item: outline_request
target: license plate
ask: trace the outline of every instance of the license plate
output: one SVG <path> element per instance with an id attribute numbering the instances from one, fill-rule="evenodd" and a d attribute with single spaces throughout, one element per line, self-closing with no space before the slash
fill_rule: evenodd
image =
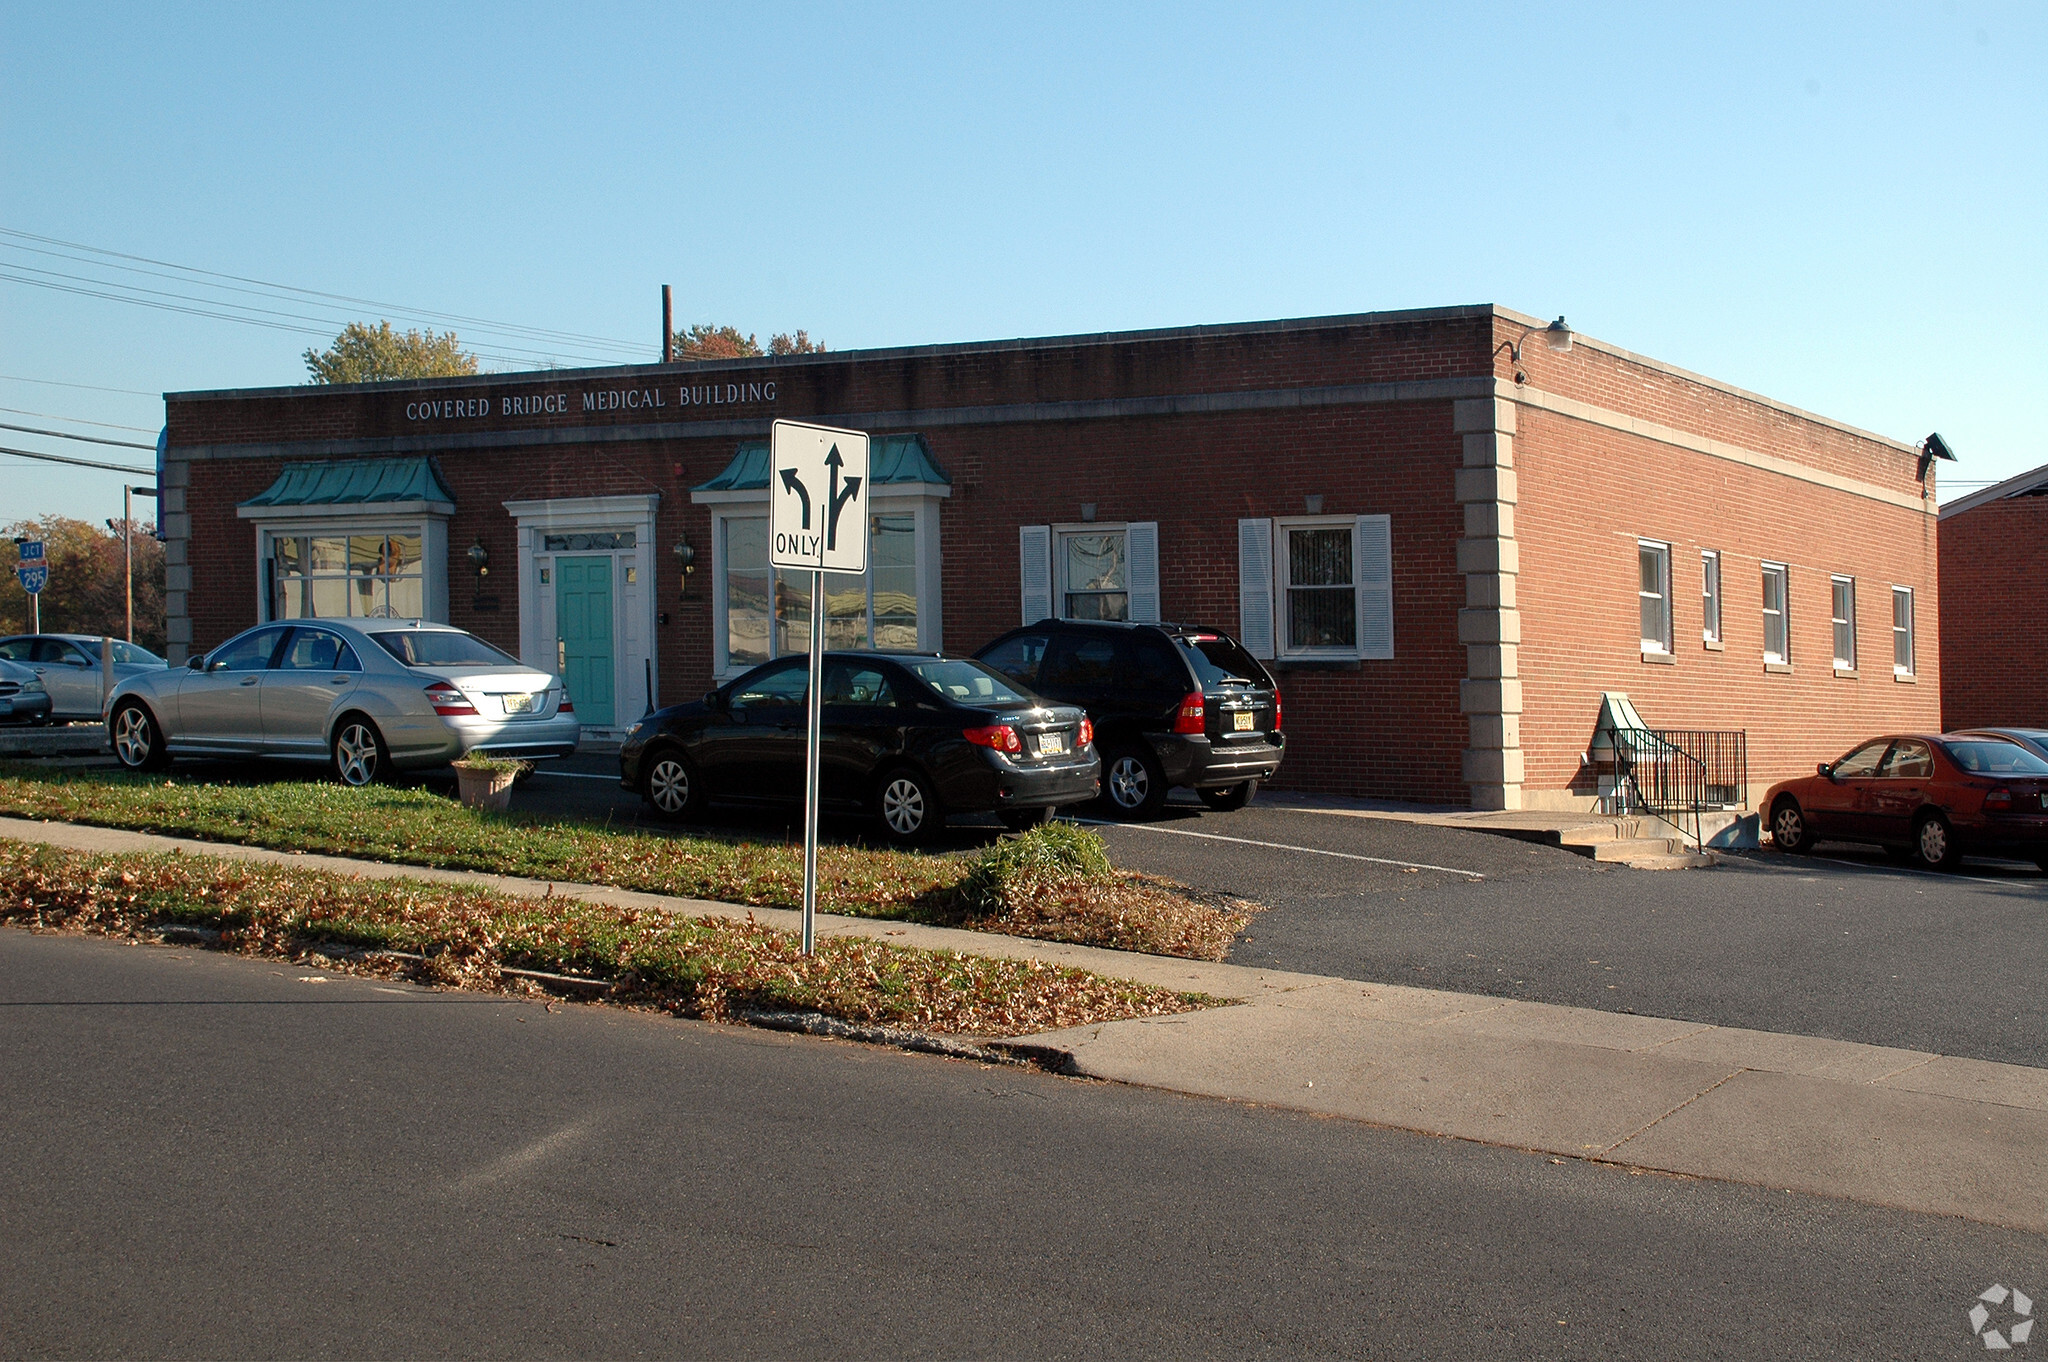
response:
<path id="1" fill-rule="evenodd" d="M 1038 737 L 1038 750 L 1041 755 L 1060 755 L 1066 752 L 1066 741 L 1063 733 L 1044 733 Z"/>
<path id="2" fill-rule="evenodd" d="M 529 694 L 509 694 L 502 697 L 504 702 L 505 711 L 509 714 L 531 713 L 534 708 L 533 697 Z"/>
<path id="3" fill-rule="evenodd" d="M 0 714 L 11 714 L 13 711 L 13 701 L 10 699 L 0 699 Z"/>
<path id="4" fill-rule="evenodd" d="M 1254 729 L 1255 719 L 1255 714 L 1249 711 L 1238 711 L 1233 714 L 1233 726 L 1235 731 L 1248 731 Z"/>

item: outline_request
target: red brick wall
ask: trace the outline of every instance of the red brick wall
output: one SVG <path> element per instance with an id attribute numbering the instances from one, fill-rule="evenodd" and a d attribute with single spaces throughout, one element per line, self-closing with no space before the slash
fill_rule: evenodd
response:
<path id="1" fill-rule="evenodd" d="M 1944 725 L 1950 729 L 1978 726 L 2048 727 L 2048 604 L 2038 586 L 2048 578 L 2048 497 L 2032 496 L 1991 501 L 1941 520 L 1940 532 L 1942 705 Z"/>
<path id="2" fill-rule="evenodd" d="M 1940 720 L 1939 608 L 1934 517 L 1523 406 L 1516 440 L 1526 790 L 1592 789 L 1579 763 L 1592 737 L 1603 689 L 1626 692 L 1651 727 L 1747 730 L 1751 784 L 1811 771 L 1815 762 L 1839 756 L 1860 738 L 1895 730 L 1937 730 Z M 1672 544 L 1674 664 L 1662 665 L 1641 660 L 1637 538 Z M 1787 563 L 1791 674 L 1765 673 L 1760 562 Z M 1836 573 L 1856 577 L 1858 676 L 1834 675 L 1830 577 Z M 1917 684 L 1895 683 L 1892 670 L 1891 585 L 1916 589 Z M 1722 552 L 1722 652 L 1702 647 L 1701 549 Z"/>

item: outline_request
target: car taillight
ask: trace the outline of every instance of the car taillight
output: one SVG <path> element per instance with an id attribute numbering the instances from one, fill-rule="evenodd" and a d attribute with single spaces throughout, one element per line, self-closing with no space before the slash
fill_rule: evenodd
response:
<path id="1" fill-rule="evenodd" d="M 1084 716 L 1080 722 L 1077 745 L 1084 747 L 1093 743 L 1094 732 L 1091 720 Z"/>
<path id="2" fill-rule="evenodd" d="M 1193 692 L 1185 696 L 1179 707 L 1173 727 L 1175 734 L 1201 734 L 1205 732 L 1205 718 L 1204 695 L 1199 692 Z"/>
<path id="3" fill-rule="evenodd" d="M 558 713 L 573 713 L 573 704 L 565 689 L 558 709 Z"/>
<path id="4" fill-rule="evenodd" d="M 473 716 L 478 714 L 476 707 L 461 691 L 451 684 L 443 682 L 427 686 L 424 691 L 438 716 Z"/>
<path id="5" fill-rule="evenodd" d="M 1984 810 L 2010 810 L 2013 806 L 2013 792 L 2008 788 L 2001 787 L 1990 790 L 1984 797 L 1983 806 Z"/>
<path id="6" fill-rule="evenodd" d="M 1272 728 L 1275 732 L 1282 728 L 1282 708 L 1280 692 L 1276 689 L 1273 693 L 1273 713 Z"/>
<path id="7" fill-rule="evenodd" d="M 994 725 L 984 727 L 964 729 L 962 734 L 969 742 L 1002 752 L 1019 753 L 1022 749 L 1021 738 L 1015 729 L 1008 725 Z"/>

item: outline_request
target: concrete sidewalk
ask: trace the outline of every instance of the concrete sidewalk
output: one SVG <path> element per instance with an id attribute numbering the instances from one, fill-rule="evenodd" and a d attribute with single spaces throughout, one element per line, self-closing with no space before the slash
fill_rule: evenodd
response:
<path id="1" fill-rule="evenodd" d="M 1033 959 L 1230 999 L 1240 1006 L 1017 1038 L 1079 1075 L 1334 1116 L 1564 1156 L 1769 1186 L 2048 1233 L 2048 1070 L 1838 1041 L 1073 946 L 879 920 L 822 915 L 817 930 L 987 956 Z M 0 819 L 0 837 L 98 852 L 183 851 L 375 877 L 428 879 L 539 896 L 547 882 L 300 854 L 70 825 Z M 556 882 L 553 894 L 700 916 L 744 916 L 794 930 L 799 914 Z"/>

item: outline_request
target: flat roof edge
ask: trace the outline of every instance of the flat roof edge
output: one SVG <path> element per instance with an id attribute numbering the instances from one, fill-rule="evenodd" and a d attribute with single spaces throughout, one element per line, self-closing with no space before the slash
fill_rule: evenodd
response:
<path id="1" fill-rule="evenodd" d="M 352 384 L 301 384 L 260 388 L 164 392 L 163 398 L 190 401 L 322 394 L 369 393 L 432 390 L 492 383 L 526 383 L 545 378 L 578 379 L 603 376 L 672 378 L 680 374 L 720 372 L 757 367 L 795 368 L 853 360 L 899 359 L 1100 345 L 1211 336 L 1270 334 L 1348 326 L 1478 318 L 1502 313 L 1495 304 L 1453 306 L 1147 329 L 836 351 L 805 355 L 771 356 L 632 365 L 489 372 L 476 375 Z"/>
<path id="2" fill-rule="evenodd" d="M 1866 430 L 1687 369 L 1634 352 L 1574 330 L 1574 344 L 1583 344 L 1608 355 L 1742 399 L 1782 413 L 1918 456 L 1918 445 Z M 1548 321 L 1496 306 L 1497 316 L 1540 330 L 1548 326 Z"/>

